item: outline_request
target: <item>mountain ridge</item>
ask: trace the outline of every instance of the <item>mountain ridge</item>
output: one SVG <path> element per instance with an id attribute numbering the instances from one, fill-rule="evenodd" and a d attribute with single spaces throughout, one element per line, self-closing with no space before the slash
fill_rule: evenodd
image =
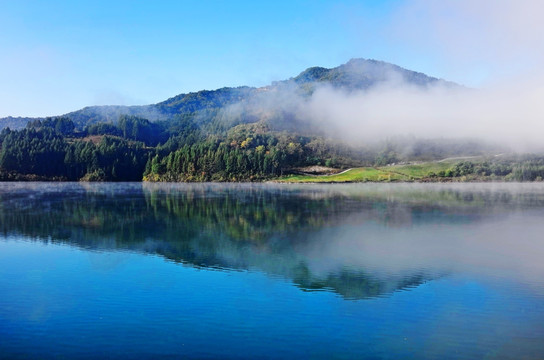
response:
<path id="1" fill-rule="evenodd" d="M 242 86 L 236 87 L 224 87 L 213 90 L 204 90 L 178 94 L 158 103 L 145 105 L 102 105 L 88 106 L 59 116 L 70 118 L 78 128 L 82 129 L 87 126 L 101 122 L 108 122 L 115 123 L 121 115 L 138 116 L 152 121 L 167 120 L 174 116 L 221 108 L 241 102 L 250 100 L 264 91 L 271 90 L 283 91 L 286 87 L 298 87 L 303 95 L 311 95 L 318 85 L 328 84 L 332 87 L 350 91 L 368 90 L 379 84 L 384 83 L 395 77 L 409 84 L 420 87 L 425 87 L 433 85 L 440 85 L 457 87 L 461 85 L 418 72 L 406 69 L 391 63 L 371 59 L 353 58 L 346 63 L 332 68 L 328 68 L 316 66 L 305 69 L 296 76 L 286 80 L 276 81 L 267 86 L 259 87 Z M 14 129 L 24 128 L 29 121 L 36 120 L 42 120 L 46 117 L 10 117 L 0 118 L 0 129 L 7 127 Z"/>

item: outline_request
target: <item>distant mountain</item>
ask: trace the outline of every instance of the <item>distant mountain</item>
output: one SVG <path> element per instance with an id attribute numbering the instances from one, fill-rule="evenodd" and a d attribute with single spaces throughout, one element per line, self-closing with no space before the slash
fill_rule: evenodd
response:
<path id="1" fill-rule="evenodd" d="M 86 126 L 100 122 L 116 122 L 121 115 L 131 115 L 145 118 L 151 121 L 168 120 L 174 116 L 221 109 L 239 103 L 251 103 L 253 99 L 257 98 L 261 99 L 269 94 L 277 95 L 294 88 L 302 95 L 310 95 L 318 85 L 327 85 L 348 91 L 367 90 L 385 82 L 398 80 L 415 86 L 422 87 L 439 84 L 447 86 L 458 86 L 458 85 L 417 72 L 411 71 L 390 63 L 380 61 L 363 59 L 353 59 L 346 63 L 334 68 L 312 67 L 305 70 L 295 77 L 287 80 L 275 82 L 268 86 L 257 88 L 252 87 L 222 88 L 215 90 L 205 90 L 178 95 L 156 104 L 137 106 L 110 105 L 106 106 L 91 106 L 62 115 L 71 119 L 78 128 L 82 129 Z M 7 127 L 14 129 L 23 128 L 27 122 L 39 118 L 17 118 L 10 117 L 0 119 L 0 129 Z M 258 112 L 253 105 L 252 112 Z"/>
<path id="2" fill-rule="evenodd" d="M 142 117 L 152 121 L 162 120 L 166 120 L 175 115 L 181 115 L 201 111 L 206 109 L 219 108 L 239 102 L 250 96 L 257 89 L 248 87 L 240 87 L 238 88 L 223 88 L 211 91 L 207 90 L 185 94 L 178 95 L 156 104 L 137 106 L 93 106 L 84 108 L 64 115 L 72 120 L 78 127 L 82 127 L 99 122 L 116 122 L 121 115 L 130 115 Z"/>
<path id="3" fill-rule="evenodd" d="M 38 120 L 43 120 L 43 118 L 21 117 L 16 117 L 8 116 L 10 117 L 0 118 L 0 130 L 8 127 L 11 129 L 20 129 L 24 128 L 29 121 Z"/>

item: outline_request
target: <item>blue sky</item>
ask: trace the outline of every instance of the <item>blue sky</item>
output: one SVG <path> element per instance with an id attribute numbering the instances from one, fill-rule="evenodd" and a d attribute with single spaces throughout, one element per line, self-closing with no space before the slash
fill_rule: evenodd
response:
<path id="1" fill-rule="evenodd" d="M 116 104 L 145 104 L 157 102 L 180 93 L 229 86 L 259 86 L 294 76 L 309 66 L 335 67 L 355 57 L 372 58 L 391 62 L 407 68 L 476 87 L 492 75 L 495 69 L 479 57 L 454 56 L 464 52 L 479 53 L 478 40 L 473 40 L 470 24 L 462 24 L 469 29 L 454 36 L 454 48 L 445 46 L 458 21 L 466 20 L 464 9 L 438 8 L 425 1 L 265 1 L 58 1 L 0 1 L 0 116 L 45 116 L 62 114 L 89 105 Z M 449 27 L 436 28 L 437 22 L 448 24 L 449 19 L 453 19 Z"/>

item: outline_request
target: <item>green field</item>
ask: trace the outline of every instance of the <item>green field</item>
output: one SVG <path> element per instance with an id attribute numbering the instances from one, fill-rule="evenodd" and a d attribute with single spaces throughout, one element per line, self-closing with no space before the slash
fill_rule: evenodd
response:
<path id="1" fill-rule="evenodd" d="M 407 181 L 416 181 L 428 177 L 432 173 L 436 173 L 446 170 L 452 166 L 454 162 L 430 162 L 426 163 L 405 165 L 397 165 L 381 167 L 368 167 L 354 168 L 340 174 L 334 175 L 324 175 L 320 176 L 308 175 L 290 175 L 279 178 L 277 181 L 291 183 L 351 182 L 363 182 L 367 181 L 372 182 Z"/>
<path id="2" fill-rule="evenodd" d="M 397 165 L 382 167 L 380 169 L 404 175 L 411 178 L 418 179 L 422 178 L 427 177 L 432 173 L 436 174 L 441 171 L 444 171 L 452 167 L 457 161 L 444 161 L 440 162 L 430 162 L 418 164 L 402 165 Z"/>

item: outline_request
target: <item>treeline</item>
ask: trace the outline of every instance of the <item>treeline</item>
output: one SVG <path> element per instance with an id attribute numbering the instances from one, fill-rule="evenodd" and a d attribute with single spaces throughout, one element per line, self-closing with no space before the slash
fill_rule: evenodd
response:
<path id="1" fill-rule="evenodd" d="M 163 122 L 155 123 L 139 117 L 122 115 L 116 124 L 108 123 L 93 124 L 83 129 L 77 129 L 72 121 L 65 117 L 50 118 L 28 122 L 26 129 L 15 131 L 6 128 L 0 134 L 0 180 L 31 180 L 38 179 L 112 181 L 141 181 L 146 163 L 158 144 L 163 143 L 173 146 L 200 141 L 202 137 L 190 116 L 177 117 L 167 124 Z"/>
<path id="2" fill-rule="evenodd" d="M 340 168 L 355 164 L 363 164 L 364 153 L 356 151 L 348 147 L 318 138 L 305 137 L 286 133 L 269 132 L 265 124 L 258 124 L 238 125 L 231 130 L 226 138 L 211 137 L 205 141 L 192 144 L 185 144 L 176 150 L 168 152 L 162 151 L 167 145 L 158 149 L 157 154 L 147 163 L 144 175 L 144 180 L 159 181 L 225 181 L 260 180 L 280 176 L 294 168 L 312 165 L 321 165 Z"/>
<path id="3" fill-rule="evenodd" d="M 227 129 L 225 123 L 215 121 L 199 122 L 192 116 L 178 116 L 167 123 L 161 122 L 155 123 L 133 116 L 121 116 L 116 124 L 108 123 L 93 124 L 82 130 L 78 130 L 70 119 L 63 117 L 38 120 L 29 123 L 26 129 L 15 131 L 4 129 L 0 134 L 0 180 L 35 179 L 120 181 L 160 180 L 177 181 L 231 181 L 258 180 L 281 175 L 297 166 L 316 165 L 343 167 L 362 163 L 365 153 L 337 143 L 320 138 L 299 136 L 285 132 L 272 132 L 265 123 L 243 124 Z"/>
<path id="4" fill-rule="evenodd" d="M 534 181 L 542 181 L 544 178 L 544 158 L 534 155 L 527 155 L 525 156 L 496 160 L 490 160 L 478 162 L 476 161 L 461 161 L 454 165 L 449 169 L 435 173 L 430 173 L 429 177 L 450 178 L 458 178 L 463 177 L 469 180 L 488 180 L 501 179 L 507 181 L 517 181 L 521 182 Z"/>
<path id="5" fill-rule="evenodd" d="M 373 147 L 355 147 L 318 136 L 303 136 L 295 131 L 289 132 L 276 130 L 266 121 L 247 123 L 241 118 L 223 118 L 212 110 L 208 115 L 198 114 L 178 115 L 167 121 L 151 122 L 144 118 L 121 115 L 116 123 L 97 123 L 80 130 L 67 117 L 49 118 L 30 122 L 25 129 L 16 131 L 6 128 L 0 132 L 0 180 L 35 180 L 152 181 L 257 181 L 273 178 L 297 171 L 301 168 L 316 165 L 338 168 L 365 166 L 380 166 L 418 159 L 427 156 L 431 158 L 442 151 L 455 151 L 454 143 L 446 142 L 442 148 L 438 142 L 415 142 L 411 149 L 414 155 L 405 155 L 406 144 L 399 141 L 389 141 Z M 508 157 L 494 157 L 484 161 L 462 161 L 443 171 L 428 174 L 428 178 L 476 180 L 537 181 L 544 179 L 544 158 L 536 156 Z M 474 145 L 471 149 L 476 152 L 478 148 Z"/>
<path id="6" fill-rule="evenodd" d="M 0 179 L 5 180 L 31 179 L 35 176 L 52 179 L 65 180 L 136 181 L 141 180 L 148 152 L 143 143 L 131 142 L 124 139 L 107 136 L 102 137 L 97 143 L 90 141 L 74 138 L 66 138 L 52 127 L 44 127 L 36 128 L 32 127 L 18 131 L 12 131 L 5 128 L 0 134 L 0 139 L 2 146 L 0 153 Z"/>

